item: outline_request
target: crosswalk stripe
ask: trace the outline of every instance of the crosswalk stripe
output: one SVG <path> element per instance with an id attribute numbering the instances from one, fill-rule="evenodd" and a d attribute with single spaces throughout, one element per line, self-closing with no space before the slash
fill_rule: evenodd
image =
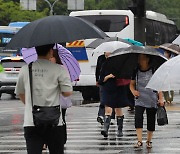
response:
<path id="1" fill-rule="evenodd" d="M 120 138 L 116 137 L 117 130 L 116 121 L 115 121 L 114 125 L 111 125 L 109 131 L 109 136 L 106 141 L 100 133 L 103 127 L 97 123 L 96 118 L 94 114 L 88 114 L 88 116 L 83 117 L 79 117 L 75 119 L 71 119 L 67 116 L 67 128 L 68 138 L 67 142 L 65 146 L 65 154 L 92 154 L 92 150 L 94 154 L 115 154 L 123 152 L 122 148 L 132 148 L 137 139 L 135 130 L 134 125 L 134 115 L 127 114 L 125 115 L 123 132 L 124 136 Z M 16 125 L 16 127 L 21 129 L 21 132 L 14 134 L 9 134 L 0 137 L 0 153 L 10 153 L 21 154 L 26 153 L 26 145 L 24 137 L 23 129 L 21 125 Z M 156 144 L 159 139 L 163 139 L 164 135 L 169 132 L 166 130 L 170 130 L 177 129 L 176 121 L 178 121 L 179 114 L 172 114 L 168 117 L 176 120 L 171 122 L 167 127 L 156 127 L 156 133 L 153 138 L 153 147 L 158 148 L 158 145 L 163 145 L 163 143 Z M 170 152 L 176 151 L 176 152 L 180 153 L 179 143 L 180 139 L 176 139 L 176 143 L 174 143 L 172 147 L 163 147 L 163 151 Z M 12 130 L 11 126 L 3 126 L 0 128 L 0 132 L 5 129 Z M 145 143 L 146 135 L 146 129 L 144 129 L 143 134 L 143 140 Z M 146 120 L 144 120 L 144 128 L 146 128 Z M 157 151 L 157 153 L 161 153 L 162 151 Z M 168 142 L 168 139 L 165 140 Z M 177 148 L 173 147 L 176 146 Z"/>

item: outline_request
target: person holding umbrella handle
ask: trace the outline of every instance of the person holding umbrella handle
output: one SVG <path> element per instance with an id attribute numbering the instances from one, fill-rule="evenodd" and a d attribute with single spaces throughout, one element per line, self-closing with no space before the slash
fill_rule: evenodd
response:
<path id="1" fill-rule="evenodd" d="M 134 148 L 138 148 L 142 147 L 143 143 L 142 141 L 143 121 L 144 117 L 143 116 L 145 110 L 146 110 L 147 118 L 147 136 L 146 147 L 148 148 L 152 148 L 152 144 L 151 140 L 153 135 L 153 133 L 155 130 L 155 120 L 157 108 L 157 104 L 161 105 L 159 106 L 164 106 L 163 97 L 163 96 L 162 92 L 152 91 L 154 90 L 145 88 L 147 84 L 151 78 L 154 72 L 154 68 L 152 67 L 151 66 L 151 57 L 146 54 L 139 54 L 138 59 L 138 66 L 139 67 L 134 70 L 130 84 L 130 89 L 135 98 L 135 125 L 138 142 L 134 145 Z"/>

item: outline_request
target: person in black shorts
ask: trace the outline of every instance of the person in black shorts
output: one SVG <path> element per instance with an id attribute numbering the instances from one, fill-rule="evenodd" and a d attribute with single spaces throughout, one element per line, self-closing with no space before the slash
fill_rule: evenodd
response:
<path id="1" fill-rule="evenodd" d="M 147 148 L 152 148 L 152 144 L 151 140 L 153 135 L 153 133 L 155 130 L 155 119 L 157 108 L 157 104 L 159 103 L 160 107 L 164 105 L 162 92 L 157 92 L 150 89 L 145 88 L 152 76 L 154 71 L 152 67 L 151 66 L 151 61 L 149 56 L 145 54 L 140 54 L 138 60 L 139 64 L 138 68 L 134 70 L 130 84 L 130 89 L 135 98 L 135 125 L 138 142 L 133 146 L 136 148 L 142 147 L 143 143 L 142 142 L 143 121 L 144 117 L 143 115 L 145 110 L 146 110 L 147 118 L 147 139 L 146 144 Z"/>

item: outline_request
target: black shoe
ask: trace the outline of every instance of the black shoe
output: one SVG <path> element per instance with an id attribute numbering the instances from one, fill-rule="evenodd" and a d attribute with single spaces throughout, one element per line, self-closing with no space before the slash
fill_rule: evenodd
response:
<path id="1" fill-rule="evenodd" d="M 101 131 L 101 133 L 106 139 L 108 137 L 108 133 L 105 131 Z"/>
<path id="2" fill-rule="evenodd" d="M 97 117 L 97 122 L 99 122 L 102 126 L 104 123 L 104 121 L 102 117 L 100 116 Z"/>

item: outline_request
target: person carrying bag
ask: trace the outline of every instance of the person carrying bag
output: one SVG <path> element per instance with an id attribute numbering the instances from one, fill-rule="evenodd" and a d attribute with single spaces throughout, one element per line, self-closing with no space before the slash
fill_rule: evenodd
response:
<path id="1" fill-rule="evenodd" d="M 32 92 L 33 86 L 32 70 L 32 66 L 33 62 L 32 62 L 28 65 L 29 67 L 29 72 L 30 86 L 31 98 L 32 106 L 33 120 L 35 127 L 39 127 L 43 128 L 48 127 L 53 127 L 58 125 L 60 116 L 60 105 L 54 106 L 42 106 L 34 105 L 33 102 L 33 90 Z"/>
<path id="2" fill-rule="evenodd" d="M 26 141 L 27 153 L 30 154 L 42 154 L 43 147 L 44 143 L 46 143 L 51 154 L 64 154 L 64 130 L 62 117 L 61 110 L 61 106 L 59 102 L 61 93 L 65 97 L 72 95 L 72 87 L 70 78 L 67 70 L 63 67 L 57 64 L 50 62 L 49 60 L 53 55 L 53 48 L 54 44 L 48 44 L 50 45 L 37 46 L 36 49 L 38 57 L 37 61 L 33 62 L 32 71 L 29 69 L 28 65 L 23 66 L 20 71 L 16 86 L 15 93 L 25 105 L 24 120 L 24 136 Z M 31 77 L 31 72 L 32 74 L 32 80 Z"/>

